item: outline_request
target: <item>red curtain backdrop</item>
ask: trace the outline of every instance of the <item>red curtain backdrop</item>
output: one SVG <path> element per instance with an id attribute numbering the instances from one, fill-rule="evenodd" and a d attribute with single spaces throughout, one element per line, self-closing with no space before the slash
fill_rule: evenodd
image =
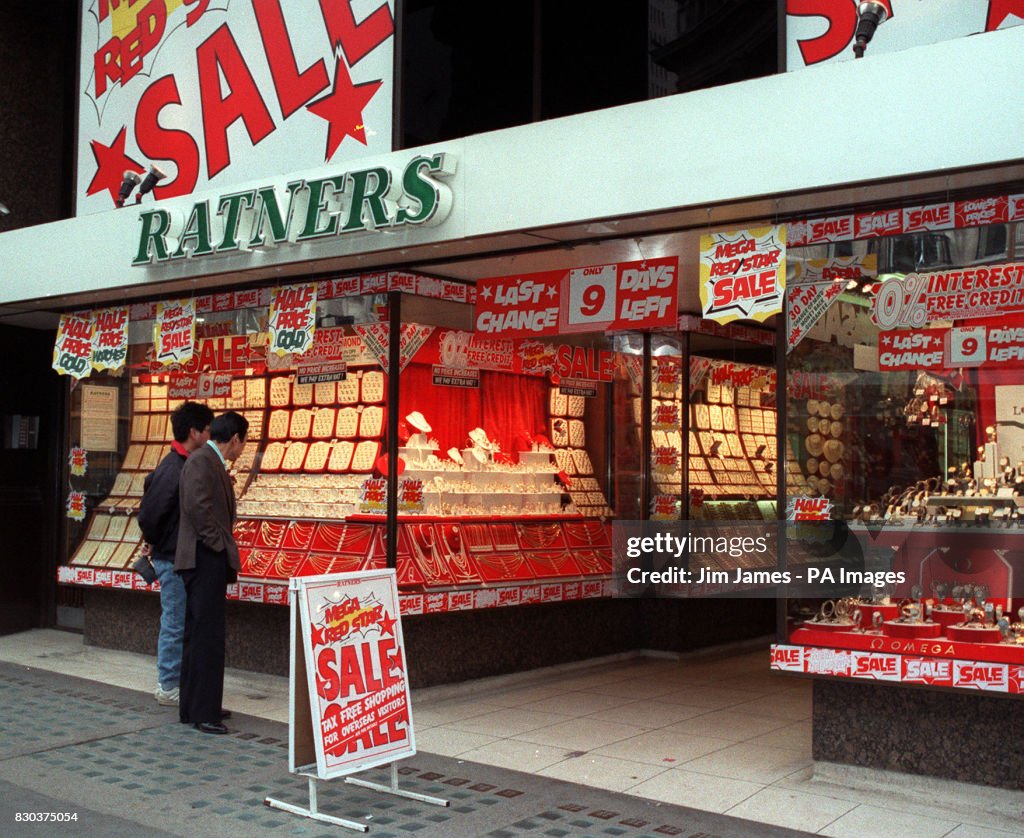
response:
<path id="1" fill-rule="evenodd" d="M 450 447 L 467 448 L 469 431 L 477 427 L 483 427 L 492 440 L 500 444 L 502 451 L 512 452 L 515 437 L 525 430 L 532 434 L 547 433 L 548 384 L 545 378 L 486 371 L 481 371 L 480 389 L 466 389 L 432 385 L 430 365 L 410 363 L 401 375 L 400 394 L 400 417 L 404 417 L 413 411 L 420 411 L 432 427 L 431 437 L 439 441 L 441 457 Z"/>
<path id="2" fill-rule="evenodd" d="M 545 378 L 484 371 L 481 376 L 482 412 L 481 426 L 487 431 L 491 439 L 499 443 L 502 451 L 512 452 L 515 437 L 524 433 L 532 434 L 543 433 L 551 437 L 547 427 L 549 386 Z"/>

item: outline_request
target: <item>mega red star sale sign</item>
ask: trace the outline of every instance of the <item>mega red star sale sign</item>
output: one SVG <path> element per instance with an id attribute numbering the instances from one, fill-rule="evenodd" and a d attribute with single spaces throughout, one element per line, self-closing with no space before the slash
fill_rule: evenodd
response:
<path id="1" fill-rule="evenodd" d="M 152 193 L 159 199 L 258 178 L 319 167 L 327 163 L 392 151 L 393 0 L 82 0 L 76 203 L 79 215 L 114 208 L 125 171 L 144 174 L 152 163 L 165 173 Z"/>
<path id="2" fill-rule="evenodd" d="M 391 569 L 358 573 L 292 578 L 290 587 L 293 598 L 291 667 L 290 770 L 299 771 L 315 763 L 319 779 L 343 776 L 416 754 L 395 571 Z"/>

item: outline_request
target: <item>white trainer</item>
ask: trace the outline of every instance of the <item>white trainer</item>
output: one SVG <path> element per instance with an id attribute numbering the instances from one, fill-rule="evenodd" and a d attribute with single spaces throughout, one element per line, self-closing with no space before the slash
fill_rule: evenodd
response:
<path id="1" fill-rule="evenodd" d="M 154 693 L 154 697 L 158 703 L 163 706 L 178 706 L 179 702 L 179 688 L 175 687 L 170 690 L 165 690 L 158 685 Z"/>

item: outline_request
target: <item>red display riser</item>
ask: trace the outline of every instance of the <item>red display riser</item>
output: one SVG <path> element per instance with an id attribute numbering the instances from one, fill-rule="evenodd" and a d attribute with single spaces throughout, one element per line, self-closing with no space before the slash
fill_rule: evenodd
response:
<path id="1" fill-rule="evenodd" d="M 610 597 L 613 592 L 611 578 L 540 581 L 524 584 L 498 585 L 472 589 L 423 592 L 400 592 L 401 611 L 404 616 L 579 600 Z M 118 571 L 99 568 L 60 566 L 56 577 L 59 584 L 152 592 L 159 592 L 159 584 L 149 585 L 134 571 Z M 242 580 L 227 587 L 228 600 L 288 606 L 288 586 L 286 581 Z"/>
<path id="2" fill-rule="evenodd" d="M 397 564 L 399 590 L 447 588 L 600 576 L 611 574 L 611 525 L 594 519 L 414 518 L 402 519 L 398 525 Z M 343 522 L 278 519 L 241 519 L 234 531 L 242 559 L 242 575 L 285 582 L 290 577 L 385 568 L 384 524 L 377 519 L 357 518 Z"/>
<path id="3" fill-rule="evenodd" d="M 1024 646 L 996 643 L 955 642 L 944 637 L 929 639 L 921 638 L 917 639 L 890 637 L 875 633 L 821 631 L 809 628 L 799 628 L 792 631 L 789 638 L 791 643 L 814 647 L 855 651 L 870 651 L 886 653 L 911 654 L 940 658 L 1024 664 Z"/>

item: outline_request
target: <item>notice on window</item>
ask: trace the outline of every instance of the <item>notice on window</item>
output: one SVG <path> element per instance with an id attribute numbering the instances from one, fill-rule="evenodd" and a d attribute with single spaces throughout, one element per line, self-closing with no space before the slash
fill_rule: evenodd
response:
<path id="1" fill-rule="evenodd" d="M 81 389 L 82 397 L 80 447 L 88 451 L 104 451 L 117 452 L 118 391 L 116 387 L 82 384 Z"/>

